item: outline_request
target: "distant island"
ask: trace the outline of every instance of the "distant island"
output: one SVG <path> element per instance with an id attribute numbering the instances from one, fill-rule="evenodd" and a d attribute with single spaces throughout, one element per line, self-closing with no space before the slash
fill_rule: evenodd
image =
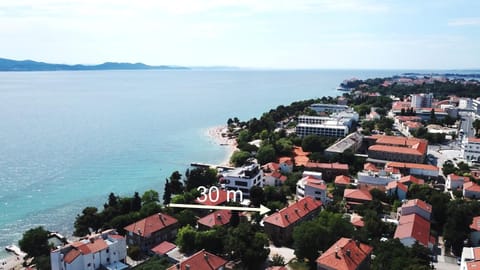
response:
<path id="1" fill-rule="evenodd" d="M 152 66 L 141 63 L 126 63 L 110 62 L 106 62 L 102 64 L 94 65 L 84 65 L 78 64 L 74 65 L 60 64 L 56 64 L 41 62 L 30 60 L 20 60 L 22 61 L 0 58 L 0 71 L 59 71 L 66 70 L 71 71 L 94 70 L 177 70 L 190 69 L 186 67 L 176 66 L 163 65 L 157 66 Z"/>

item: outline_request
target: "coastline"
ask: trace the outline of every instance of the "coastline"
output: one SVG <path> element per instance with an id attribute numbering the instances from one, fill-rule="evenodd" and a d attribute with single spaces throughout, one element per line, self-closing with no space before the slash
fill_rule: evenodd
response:
<path id="1" fill-rule="evenodd" d="M 22 266 L 23 260 L 20 256 L 13 255 L 12 256 L 10 252 L 8 256 L 7 257 L 0 259 L 0 269 L 10 270 L 11 269 L 16 269 L 14 270 L 21 269 L 26 269 Z"/>
<path id="2" fill-rule="evenodd" d="M 225 125 L 221 125 L 217 126 L 211 127 L 207 129 L 206 134 L 211 140 L 213 143 L 226 147 L 226 153 L 224 159 L 218 165 L 228 166 L 232 165 L 230 163 L 230 159 L 233 154 L 237 149 L 238 151 L 236 140 L 225 137 L 222 135 L 226 134 L 228 127 Z"/>

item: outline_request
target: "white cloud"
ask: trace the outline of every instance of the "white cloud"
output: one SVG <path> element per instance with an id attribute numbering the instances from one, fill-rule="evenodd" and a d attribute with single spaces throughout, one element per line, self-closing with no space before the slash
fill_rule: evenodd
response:
<path id="1" fill-rule="evenodd" d="M 480 17 L 470 17 L 468 18 L 460 18 L 449 20 L 448 23 L 449 26 L 480 26 Z"/>

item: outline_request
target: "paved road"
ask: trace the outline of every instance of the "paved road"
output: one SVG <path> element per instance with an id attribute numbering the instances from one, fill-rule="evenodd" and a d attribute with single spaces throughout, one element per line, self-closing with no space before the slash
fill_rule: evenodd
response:
<path id="1" fill-rule="evenodd" d="M 475 132 L 473 128 L 472 124 L 474 120 L 470 113 L 461 113 L 461 120 L 462 118 L 461 125 L 461 130 L 462 128 L 464 132 L 466 137 L 471 137 L 475 136 Z"/>

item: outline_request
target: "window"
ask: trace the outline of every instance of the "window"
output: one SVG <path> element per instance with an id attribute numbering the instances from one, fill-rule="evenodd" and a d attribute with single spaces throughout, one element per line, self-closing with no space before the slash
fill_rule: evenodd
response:
<path id="1" fill-rule="evenodd" d="M 235 185 L 238 186 L 242 186 L 247 187 L 248 185 L 248 183 L 244 181 L 235 181 Z"/>

